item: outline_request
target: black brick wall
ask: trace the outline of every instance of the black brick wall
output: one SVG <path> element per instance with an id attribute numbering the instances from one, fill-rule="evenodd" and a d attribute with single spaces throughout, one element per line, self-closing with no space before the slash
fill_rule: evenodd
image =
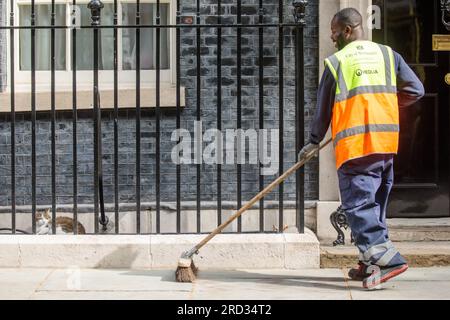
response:
<path id="1" fill-rule="evenodd" d="M 243 129 L 258 128 L 258 82 L 257 49 L 258 39 L 257 30 L 253 29 L 243 29 L 242 125 Z M 119 193 L 121 202 L 135 202 L 135 111 L 121 109 L 119 121 Z M 216 127 L 216 29 L 208 28 L 202 31 L 201 45 L 202 85 L 201 114 L 203 121 L 203 130 Z M 306 99 L 305 113 L 306 137 L 309 133 L 309 127 L 315 106 L 318 66 L 318 0 L 311 0 L 308 7 L 307 27 L 305 31 Z M 57 203 L 72 203 L 72 121 L 70 113 L 60 112 L 57 116 Z M 181 85 L 186 87 L 186 106 L 181 113 L 181 126 L 193 134 L 196 115 L 196 64 L 195 29 L 182 29 Z M 236 128 L 236 29 L 225 29 L 222 54 L 223 97 L 222 129 Z M 79 203 L 91 203 L 93 198 L 93 126 L 91 112 L 84 111 L 79 113 L 78 130 L 78 155 Z M 29 114 L 19 114 L 16 120 L 16 153 L 17 205 L 31 204 L 31 126 Z M 265 78 L 264 107 L 265 129 L 278 128 L 278 50 L 277 29 L 268 29 L 265 33 Z M 285 110 L 284 115 L 285 169 L 292 165 L 295 157 L 294 84 L 294 60 L 293 39 L 289 30 L 285 31 Z M 37 127 L 37 203 L 42 205 L 51 204 L 51 165 L 50 114 L 44 113 L 38 116 Z M 155 201 L 155 119 L 153 110 L 143 110 L 141 128 L 142 158 L 141 195 L 143 201 Z M 169 140 L 176 126 L 174 110 L 163 110 L 161 120 L 161 191 L 162 201 L 175 201 L 176 169 L 172 163 L 170 154 L 175 143 Z M 3 114 L 0 118 L 0 176 L 3 186 L 0 190 L 0 205 L 10 205 L 10 164 L 10 126 L 9 115 Z M 111 111 L 103 111 L 103 135 L 105 202 L 113 202 L 113 115 Z M 215 200 L 217 195 L 215 165 L 204 165 L 202 167 L 201 184 L 202 200 L 207 201 Z M 182 165 L 182 178 L 181 182 L 182 200 L 196 200 L 196 165 Z M 258 190 L 258 171 L 256 165 L 242 165 L 243 200 L 250 199 Z M 222 200 L 236 200 L 236 166 L 223 165 Z M 306 198 L 312 200 L 318 198 L 318 165 L 316 161 L 306 167 Z M 216 1 L 202 0 L 202 23 L 215 23 L 217 8 Z M 243 23 L 257 23 L 257 0 L 243 1 Z M 224 23 L 236 22 L 236 1 L 223 0 Z M 265 22 L 278 22 L 278 6 L 272 1 L 265 0 L 266 15 Z M 184 15 L 195 15 L 195 0 L 182 0 L 182 11 Z M 294 179 L 289 179 L 285 186 L 285 200 L 295 200 Z M 285 1 L 285 21 L 293 21 L 290 1 Z M 273 192 L 267 199 L 277 199 L 278 192 Z M 266 176 L 267 184 L 275 176 Z"/>

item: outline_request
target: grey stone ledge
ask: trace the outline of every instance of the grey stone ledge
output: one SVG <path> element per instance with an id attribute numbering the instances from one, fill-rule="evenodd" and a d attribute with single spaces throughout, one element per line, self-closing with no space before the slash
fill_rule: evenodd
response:
<path id="1" fill-rule="evenodd" d="M 78 213 L 92 213 L 94 210 L 94 204 L 78 204 L 77 209 Z M 176 211 L 177 207 L 176 202 L 161 202 L 160 206 L 161 210 L 172 211 Z M 73 212 L 73 204 L 56 205 L 56 212 L 69 213 Z M 132 203 L 119 203 L 119 211 L 136 211 L 136 204 Z M 204 210 L 212 210 L 217 209 L 217 201 L 208 201 L 206 202 L 202 202 L 201 209 Z M 187 201 L 181 203 L 181 210 L 196 210 L 196 201 Z M 264 209 L 279 209 L 279 201 L 264 201 Z M 141 205 L 141 210 L 156 210 L 156 202 L 143 202 Z M 222 201 L 222 209 L 237 209 L 236 201 Z M 30 213 L 32 208 L 30 204 L 25 206 L 16 206 L 16 213 Z M 283 201 L 283 209 L 295 209 L 296 201 Z M 317 201 L 305 201 L 305 210 L 316 208 Z M 0 206 L 0 214 L 11 214 L 11 206 Z M 115 208 L 114 203 L 105 203 L 105 212 L 114 212 Z M 51 208 L 51 204 L 47 205 L 37 205 L 36 208 L 39 211 Z M 252 210 L 259 208 L 259 202 L 252 206 Z"/>

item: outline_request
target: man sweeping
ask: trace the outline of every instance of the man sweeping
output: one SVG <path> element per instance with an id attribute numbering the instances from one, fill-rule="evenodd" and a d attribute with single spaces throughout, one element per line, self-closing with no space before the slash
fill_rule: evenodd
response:
<path id="1" fill-rule="evenodd" d="M 300 151 L 299 158 L 317 148 L 325 136 L 331 121 L 332 134 L 342 205 L 345 211 L 352 234 L 360 253 L 358 268 L 350 270 L 349 277 L 354 280 L 363 281 L 363 287 L 371 289 L 407 270 L 408 266 L 405 260 L 395 248 L 389 238 L 386 222 L 386 210 L 388 198 L 393 182 L 393 159 L 398 150 L 399 132 L 399 107 L 406 107 L 418 101 L 424 94 L 423 85 L 401 56 L 387 46 L 364 40 L 363 18 L 356 9 L 346 8 L 337 13 L 332 20 L 331 25 L 332 39 L 339 51 L 325 60 L 325 70 L 319 86 L 317 108 L 309 143 Z"/>

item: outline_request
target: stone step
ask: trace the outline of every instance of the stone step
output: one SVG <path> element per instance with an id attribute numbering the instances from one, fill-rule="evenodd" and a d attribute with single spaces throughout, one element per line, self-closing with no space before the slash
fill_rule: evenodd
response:
<path id="1" fill-rule="evenodd" d="M 157 270 L 170 269 L 175 270 L 182 253 L 192 248 L 203 239 L 206 235 L 151 235 L 28 235 L 24 236 L 10 235 L 0 235 L 0 268 L 102 268 L 153 269 Z M 203 270 L 214 269 L 228 270 L 241 269 L 318 269 L 320 257 L 319 242 L 312 230 L 305 229 L 305 234 L 284 233 L 262 234 L 220 234 L 215 237 L 206 245 L 193 258 L 197 267 Z"/>
<path id="2" fill-rule="evenodd" d="M 387 220 L 390 238 L 392 241 L 401 242 L 432 241 L 450 241 L 450 218 L 394 218 Z M 332 228 L 330 222 L 327 226 L 328 232 L 326 237 L 319 237 L 322 245 L 332 245 L 333 241 L 338 237 L 336 231 Z M 349 229 L 343 230 L 345 235 L 345 243 L 350 245 L 350 231 Z"/>
<path id="3" fill-rule="evenodd" d="M 450 218 L 437 218 L 415 219 L 397 218 L 395 219 L 388 219 L 388 223 L 390 238 L 394 241 L 450 241 Z"/>
<path id="4" fill-rule="evenodd" d="M 406 259 L 411 267 L 422 267 L 445 266 L 450 266 L 450 241 L 418 241 L 416 242 L 393 242 L 396 247 Z M 323 245 L 321 247 L 321 268 L 342 268 L 355 266 L 358 260 L 358 251 L 356 247 L 347 245 L 334 247 Z"/>

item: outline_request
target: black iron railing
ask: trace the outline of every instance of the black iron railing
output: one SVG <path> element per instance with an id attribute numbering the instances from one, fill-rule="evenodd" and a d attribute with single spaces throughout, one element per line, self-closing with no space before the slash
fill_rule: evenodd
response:
<path id="1" fill-rule="evenodd" d="M 15 97 L 15 30 L 29 29 L 31 33 L 31 168 L 31 209 L 32 233 L 36 233 L 36 164 L 36 30 L 51 29 L 51 182 L 52 198 L 51 202 L 52 232 L 56 233 L 56 145 L 55 52 L 55 30 L 71 28 L 72 82 L 73 178 L 73 219 L 76 226 L 78 219 L 78 207 L 77 140 L 77 32 L 81 29 L 93 29 L 93 89 L 94 159 L 94 201 L 95 233 L 100 233 L 100 224 L 104 228 L 109 223 L 105 213 L 102 172 L 102 120 L 99 85 L 99 37 L 102 29 L 112 29 L 114 41 L 114 82 L 113 108 L 114 134 L 114 217 L 115 221 L 114 232 L 119 234 L 119 133 L 118 129 L 119 113 L 118 31 L 122 28 L 135 29 L 136 43 L 136 95 L 135 99 L 136 129 L 136 182 L 135 186 L 136 200 L 136 233 L 141 233 L 141 82 L 140 33 L 142 29 L 156 29 L 156 105 L 154 114 L 156 126 L 155 188 L 156 210 L 156 233 L 161 233 L 161 190 L 160 186 L 161 174 L 161 137 L 161 30 L 176 29 L 176 57 L 175 61 L 176 85 L 176 110 L 175 114 L 176 128 L 180 130 L 182 121 L 181 102 L 181 29 L 195 29 L 196 43 L 196 120 L 202 120 L 201 113 L 202 98 L 201 85 L 201 43 L 202 31 L 206 28 L 217 28 L 217 129 L 222 131 L 222 41 L 224 30 L 230 29 L 236 32 L 236 129 L 242 129 L 242 40 L 244 28 L 255 30 L 257 37 L 257 54 L 258 96 L 257 108 L 259 116 L 257 129 L 264 130 L 264 36 L 267 29 L 278 36 L 278 70 L 279 156 L 279 175 L 284 171 L 284 127 L 285 93 L 284 78 L 285 66 L 284 35 L 286 30 L 292 30 L 295 48 L 295 121 L 296 125 L 295 150 L 296 155 L 304 143 L 304 36 L 306 0 L 294 0 L 291 8 L 295 22 L 285 23 L 283 15 L 285 5 L 283 0 L 278 1 L 278 23 L 264 23 L 265 13 L 263 1 L 259 0 L 258 23 L 252 24 L 242 24 L 242 1 L 236 2 L 236 23 L 223 23 L 221 0 L 217 1 L 217 23 L 201 24 L 200 1 L 196 1 L 196 15 L 191 17 L 182 16 L 181 7 L 181 0 L 176 1 L 176 24 L 161 24 L 160 0 L 156 1 L 156 24 L 141 24 L 140 0 L 136 1 L 135 25 L 119 25 L 118 8 L 118 0 L 113 1 L 113 25 L 103 25 L 100 18 L 103 5 L 101 0 L 92 0 L 88 4 L 91 14 L 91 24 L 75 27 L 55 24 L 55 1 L 51 0 L 51 26 L 36 25 L 35 1 L 31 0 L 31 26 L 15 25 L 15 1 L 11 0 L 9 26 L 1 26 L 1 29 L 9 29 L 11 113 L 11 234 L 22 233 L 16 226 L 16 150 L 15 127 L 16 122 Z M 303 169 L 296 173 L 296 225 L 300 233 L 304 233 L 304 174 Z M 181 187 L 182 164 L 176 164 L 176 194 L 173 195 L 176 200 L 176 232 L 181 233 L 181 214 L 182 210 Z M 196 164 L 197 183 L 196 198 L 196 232 L 201 233 L 201 212 L 202 206 L 201 181 L 201 164 Z M 217 184 L 217 224 L 222 223 L 222 164 L 216 164 Z M 278 190 L 279 225 L 277 231 L 282 232 L 284 228 L 284 187 L 282 183 Z M 242 207 L 242 171 L 241 164 L 237 164 L 236 198 L 238 207 Z M 264 233 L 264 215 L 265 201 L 261 199 L 259 205 L 259 231 Z M 259 163 L 259 191 L 264 188 L 264 177 L 261 172 L 263 164 Z M 239 217 L 237 231 L 242 233 L 242 221 Z M 76 25 L 74 8 L 72 24 Z M 71 1 L 75 9 L 77 1 Z M 75 235 L 78 228 L 74 228 Z"/>

